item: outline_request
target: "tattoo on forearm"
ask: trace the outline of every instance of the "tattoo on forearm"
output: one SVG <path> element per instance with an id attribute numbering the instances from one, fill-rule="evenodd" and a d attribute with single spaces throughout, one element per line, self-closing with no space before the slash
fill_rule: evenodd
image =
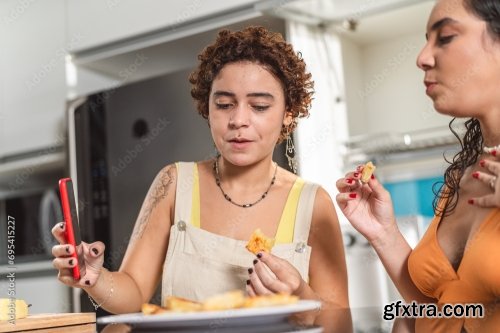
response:
<path id="1" fill-rule="evenodd" d="M 160 201 L 166 197 L 173 181 L 173 176 L 172 172 L 171 167 L 168 167 L 159 174 L 154 181 L 153 185 L 149 191 L 138 221 L 137 221 L 132 238 L 136 237 L 141 238 L 148 223 L 152 213 Z"/>

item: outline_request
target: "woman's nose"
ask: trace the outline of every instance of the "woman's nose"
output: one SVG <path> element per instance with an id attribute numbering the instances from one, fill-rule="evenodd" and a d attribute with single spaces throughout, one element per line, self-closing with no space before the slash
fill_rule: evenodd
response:
<path id="1" fill-rule="evenodd" d="M 417 66 L 421 69 L 425 71 L 435 66 L 435 59 L 429 42 L 427 42 L 422 49 L 417 57 Z"/>
<path id="2" fill-rule="evenodd" d="M 243 104 L 239 104 L 232 112 L 230 116 L 229 122 L 229 126 L 238 128 L 244 126 L 248 126 L 250 117 L 250 111 L 248 106 Z"/>

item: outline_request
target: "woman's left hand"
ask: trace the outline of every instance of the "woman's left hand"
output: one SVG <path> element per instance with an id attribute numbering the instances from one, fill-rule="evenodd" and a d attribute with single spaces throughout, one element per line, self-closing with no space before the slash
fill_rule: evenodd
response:
<path id="1" fill-rule="evenodd" d="M 478 173 L 476 178 L 483 182 L 487 186 L 488 186 L 492 193 L 479 197 L 475 198 L 471 198 L 469 202 L 480 207 L 489 208 L 496 207 L 500 207 L 500 161 L 496 160 L 489 159 L 485 159 L 480 162 L 480 166 L 485 170 Z"/>
<path id="2" fill-rule="evenodd" d="M 268 294 L 281 293 L 291 294 L 299 296 L 307 284 L 302 278 L 300 274 L 295 267 L 285 260 L 265 252 L 260 252 L 254 261 L 253 267 L 249 268 L 249 279 L 246 288 L 249 296 L 268 295 Z"/>

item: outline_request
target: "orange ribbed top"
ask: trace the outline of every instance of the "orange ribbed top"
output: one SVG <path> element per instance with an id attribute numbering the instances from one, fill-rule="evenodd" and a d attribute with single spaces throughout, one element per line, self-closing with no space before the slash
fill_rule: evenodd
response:
<path id="1" fill-rule="evenodd" d="M 437 303 L 491 303 L 500 300 L 500 209 L 493 209 L 481 224 L 473 237 L 468 243 L 459 266 L 456 272 L 438 243 L 437 234 L 440 218 L 435 216 L 422 239 L 409 256 L 408 267 L 411 278 L 419 290 L 427 296 L 437 299 Z"/>

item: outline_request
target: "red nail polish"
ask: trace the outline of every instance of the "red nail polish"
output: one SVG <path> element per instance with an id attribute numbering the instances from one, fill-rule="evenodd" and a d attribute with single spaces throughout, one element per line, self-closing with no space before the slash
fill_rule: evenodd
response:
<path id="1" fill-rule="evenodd" d="M 375 179 L 375 177 L 373 173 L 371 176 L 371 179 Z"/>
<path id="2" fill-rule="evenodd" d="M 260 258 L 258 259 L 262 258 L 262 253 L 258 253 L 256 256 L 258 257 L 256 258 Z"/>
<path id="3" fill-rule="evenodd" d="M 350 198 L 355 199 L 357 197 L 357 193 L 350 193 L 349 196 Z"/>
<path id="4" fill-rule="evenodd" d="M 252 274 L 253 272 L 253 268 L 249 268 L 248 271 L 249 274 Z"/>
<path id="5" fill-rule="evenodd" d="M 249 285 L 250 285 L 250 280 L 246 280 L 246 284 Z"/>
<path id="6" fill-rule="evenodd" d="M 258 260 L 256 259 L 254 259 L 253 262 L 254 265 L 258 263 Z"/>
<path id="7" fill-rule="evenodd" d="M 473 178 L 478 179 L 479 177 L 479 173 L 478 172 L 474 172 L 472 175 Z"/>
<path id="8" fill-rule="evenodd" d="M 85 283 L 86 285 L 90 285 L 90 281 L 88 280 L 86 280 Z"/>
<path id="9" fill-rule="evenodd" d="M 474 200 L 473 199 L 469 199 L 468 202 L 471 206 L 472 205 L 474 204 Z"/>
<path id="10" fill-rule="evenodd" d="M 485 160 L 481 160 L 479 163 L 481 167 L 485 167 L 486 161 Z"/>
<path id="11" fill-rule="evenodd" d="M 352 175 L 356 178 L 359 176 L 359 172 L 358 174 L 357 172 Z"/>
<path id="12" fill-rule="evenodd" d="M 73 259 L 70 259 L 68 263 L 70 263 L 68 264 L 72 266 L 73 264 Z"/>
<path id="13" fill-rule="evenodd" d="M 497 153 L 497 152 L 498 151 L 494 150 L 491 152 L 492 156 L 496 157 Z"/>
<path id="14" fill-rule="evenodd" d="M 353 184 L 354 180 L 352 179 L 348 179 L 345 181 L 349 184 Z"/>

